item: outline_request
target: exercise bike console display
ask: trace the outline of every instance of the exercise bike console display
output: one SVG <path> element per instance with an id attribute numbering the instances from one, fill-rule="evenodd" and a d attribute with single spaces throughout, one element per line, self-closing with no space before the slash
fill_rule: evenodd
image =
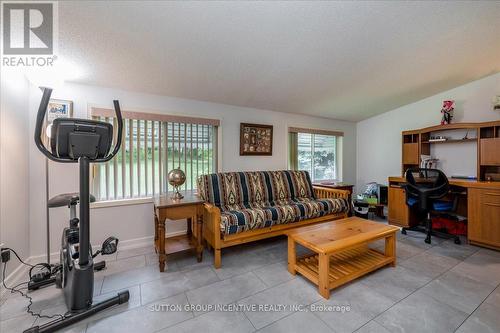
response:
<path id="1" fill-rule="evenodd" d="M 91 159 L 104 158 L 109 153 L 111 146 L 113 129 L 112 124 L 83 119 L 78 119 L 56 118 L 53 122 L 51 130 L 51 149 L 53 154 L 60 158 L 67 158 L 73 160 L 78 160 L 78 158 L 85 156 Z"/>
<path id="2" fill-rule="evenodd" d="M 59 195 L 49 200 L 48 207 L 68 206 L 70 210 L 69 226 L 63 230 L 61 242 L 60 259 L 61 268 L 54 279 L 56 286 L 63 289 L 66 305 L 69 311 L 60 319 L 38 326 L 34 326 L 24 332 L 53 332 L 73 324 L 109 307 L 128 302 L 129 296 L 129 291 L 123 291 L 112 297 L 98 303 L 93 303 L 94 270 L 105 268 L 105 262 L 94 263 L 94 257 L 100 254 L 104 255 L 116 252 L 118 241 L 115 237 L 110 237 L 104 241 L 101 250 L 93 254 L 90 242 L 90 202 L 96 201 L 89 191 L 89 172 L 91 163 L 107 162 L 113 158 L 119 150 L 121 145 L 123 124 L 119 103 L 113 100 L 117 123 L 117 133 L 114 133 L 112 124 L 105 122 L 85 119 L 67 118 L 56 118 L 52 124 L 50 139 L 50 151 L 46 148 L 41 139 L 46 111 L 49 103 L 52 90 L 48 88 L 42 88 L 43 94 L 37 115 L 34 139 L 37 147 L 48 159 L 61 163 L 79 163 L 79 192 Z M 76 207 L 79 203 L 79 217 L 76 216 Z M 112 148 L 114 136 L 117 140 Z"/>

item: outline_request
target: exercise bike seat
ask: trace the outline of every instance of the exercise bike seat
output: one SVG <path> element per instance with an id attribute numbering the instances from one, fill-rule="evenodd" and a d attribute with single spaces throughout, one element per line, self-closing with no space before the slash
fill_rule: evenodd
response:
<path id="1" fill-rule="evenodd" d="M 58 195 L 53 197 L 48 201 L 47 206 L 50 208 L 60 207 L 64 207 L 64 206 L 68 207 L 72 205 L 76 205 L 79 201 L 79 195 L 78 191 L 73 193 L 67 193 Z M 90 202 L 94 202 L 96 201 L 94 196 L 90 194 Z"/>

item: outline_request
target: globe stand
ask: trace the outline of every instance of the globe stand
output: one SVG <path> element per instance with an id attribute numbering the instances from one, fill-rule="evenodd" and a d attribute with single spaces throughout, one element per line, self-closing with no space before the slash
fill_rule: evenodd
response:
<path id="1" fill-rule="evenodd" d="M 184 172 L 179 167 L 170 171 L 167 176 L 168 180 L 168 183 L 174 187 L 174 192 L 172 196 L 171 197 L 172 200 L 179 200 L 185 197 L 179 192 L 179 187 L 183 185 L 184 184 L 186 180 L 186 176 Z"/>
<path id="2" fill-rule="evenodd" d="M 175 185 L 174 187 L 175 191 L 172 197 L 171 198 L 171 199 L 178 200 L 183 199 L 184 197 L 179 191 L 179 186 Z"/>

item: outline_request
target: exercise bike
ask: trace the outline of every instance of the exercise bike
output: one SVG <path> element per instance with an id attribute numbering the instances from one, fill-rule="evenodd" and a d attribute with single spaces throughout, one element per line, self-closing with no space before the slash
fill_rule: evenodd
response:
<path id="1" fill-rule="evenodd" d="M 70 211 L 69 226 L 64 229 L 61 239 L 61 249 L 66 249 L 60 252 L 60 264 L 53 265 L 45 264 L 38 264 L 44 268 L 44 272 L 33 275 L 30 274 L 30 280 L 28 283 L 28 291 L 37 290 L 48 285 L 55 284 L 57 288 L 61 289 L 65 284 L 65 278 L 68 274 L 72 256 L 76 253 L 79 243 L 79 219 L 76 213 L 77 206 L 79 202 L 79 193 L 70 193 L 60 194 L 48 200 L 47 204 L 48 208 L 68 207 Z M 115 237 L 108 237 L 102 244 L 101 249 L 92 254 L 92 259 L 100 254 L 104 256 L 114 254 L 117 250 L 119 240 Z M 94 262 L 94 271 L 100 271 L 106 267 L 106 261 Z M 90 203 L 95 202 L 95 197 L 90 195 Z"/>
<path id="2" fill-rule="evenodd" d="M 61 195 L 50 200 L 48 204 L 54 207 L 66 205 L 70 208 L 70 225 L 63 230 L 60 254 L 61 266 L 54 279 L 44 284 L 55 282 L 63 291 L 68 313 L 56 320 L 39 326 L 34 326 L 23 332 L 53 332 L 73 324 L 109 307 L 128 302 L 129 298 L 129 291 L 123 291 L 114 296 L 95 304 L 93 302 L 94 270 L 105 267 L 103 263 L 95 264 L 93 260 L 97 253 L 93 255 L 90 240 L 90 230 L 89 205 L 92 198 L 89 191 L 89 173 L 90 163 L 106 162 L 112 159 L 120 149 L 121 144 L 123 124 L 119 103 L 114 99 L 114 106 L 118 127 L 116 142 L 111 152 L 113 137 L 113 127 L 110 123 L 93 120 L 69 118 L 56 118 L 52 123 L 50 143 L 51 152 L 46 148 L 41 139 L 42 130 L 46 112 L 52 91 L 48 88 L 42 88 L 43 94 L 37 115 L 34 139 L 37 147 L 46 157 L 53 161 L 63 163 L 79 163 L 79 193 Z M 116 251 L 118 240 L 111 236 L 104 243 L 99 253 L 108 254 Z M 79 202 L 79 220 L 76 216 L 76 206 Z M 35 289 L 41 285 L 36 285 L 31 287 Z"/>

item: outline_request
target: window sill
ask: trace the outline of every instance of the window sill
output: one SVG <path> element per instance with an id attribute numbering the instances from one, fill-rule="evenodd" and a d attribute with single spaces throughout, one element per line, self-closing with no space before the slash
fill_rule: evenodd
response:
<path id="1" fill-rule="evenodd" d="M 313 185 L 329 185 L 338 184 L 342 183 L 342 181 L 337 179 L 329 179 L 327 180 L 316 180 L 312 181 Z"/>
<path id="2" fill-rule="evenodd" d="M 143 198 L 121 199 L 104 201 L 100 201 L 92 203 L 91 203 L 90 207 L 91 209 L 95 209 L 113 207 L 124 206 L 135 205 L 153 203 L 153 198 L 151 197 L 145 197 Z"/>

